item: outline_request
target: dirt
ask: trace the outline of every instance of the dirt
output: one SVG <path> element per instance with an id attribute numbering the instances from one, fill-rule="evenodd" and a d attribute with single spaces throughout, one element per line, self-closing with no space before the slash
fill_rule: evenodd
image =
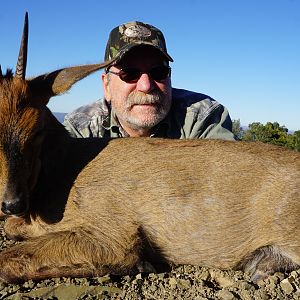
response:
<path id="1" fill-rule="evenodd" d="M 214 299 L 228 300 L 237 299 L 253 300 L 254 299 L 300 299 L 300 269 L 287 274 L 280 273 L 276 273 L 265 280 L 257 284 L 253 283 L 247 275 L 240 271 L 222 271 L 218 269 L 208 268 L 197 266 L 184 265 L 182 266 L 173 266 L 171 271 L 167 273 L 138 274 L 134 276 L 113 276 L 107 275 L 102 277 L 90 278 L 57 278 L 34 282 L 30 280 L 21 285 L 0 283 L 0 299 L 57 299 L 61 300 L 86 299 L 191 299 L 195 300 Z M 5 248 L 11 246 L 14 242 L 7 239 L 3 230 L 3 222 L 0 222 L 0 251 Z"/>

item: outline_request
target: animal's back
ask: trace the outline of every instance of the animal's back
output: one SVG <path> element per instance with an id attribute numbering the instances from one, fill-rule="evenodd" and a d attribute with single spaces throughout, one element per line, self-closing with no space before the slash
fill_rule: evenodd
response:
<path id="1" fill-rule="evenodd" d="M 294 239 L 294 251 L 300 251 L 300 237 L 298 217 L 299 215 L 300 153 L 268 145 L 255 143 L 230 142 L 211 140 L 171 140 L 149 139 L 118 139 L 112 141 L 88 166 L 79 176 L 74 187 L 80 197 L 80 207 L 86 209 L 86 213 L 97 225 L 97 220 L 109 219 L 112 226 L 141 228 L 154 247 L 158 247 L 169 260 L 179 263 L 184 263 L 218 265 L 231 268 L 238 258 L 262 246 L 284 244 L 290 239 Z"/>

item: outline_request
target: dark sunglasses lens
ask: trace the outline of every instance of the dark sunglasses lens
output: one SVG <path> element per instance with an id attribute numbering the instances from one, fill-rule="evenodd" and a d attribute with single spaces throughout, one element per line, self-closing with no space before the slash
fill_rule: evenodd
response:
<path id="1" fill-rule="evenodd" d="M 134 68 L 125 68 L 127 69 L 123 69 L 119 72 L 119 76 L 121 79 L 122 80 L 128 83 L 132 83 L 138 81 L 138 80 L 140 77 L 141 73 L 138 69 Z"/>
<path id="2" fill-rule="evenodd" d="M 125 68 L 121 70 L 120 69 L 119 75 L 120 79 L 128 83 L 134 83 L 138 81 L 142 73 L 139 69 L 135 68 Z M 170 67 L 166 66 L 158 66 L 153 68 L 148 72 L 151 78 L 156 81 L 161 81 L 166 79 L 170 74 Z"/>
<path id="3" fill-rule="evenodd" d="M 166 66 L 160 66 L 152 68 L 150 72 L 149 72 L 152 79 L 158 81 L 164 80 L 169 76 L 170 72 L 170 68 Z"/>

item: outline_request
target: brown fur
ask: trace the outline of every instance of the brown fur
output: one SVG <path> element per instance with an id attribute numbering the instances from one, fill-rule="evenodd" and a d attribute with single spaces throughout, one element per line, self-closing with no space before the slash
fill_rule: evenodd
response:
<path id="1" fill-rule="evenodd" d="M 45 106 L 49 98 L 68 89 L 77 81 L 104 65 L 95 65 L 60 70 L 28 80 L 0 78 L 0 199 L 3 211 L 9 215 L 5 227 L 7 234 L 16 239 L 27 240 L 0 253 L 0 277 L 2 281 L 12 282 L 61 276 L 93 276 L 108 273 L 122 274 L 135 271 L 142 259 L 171 262 L 177 264 L 191 264 L 217 267 L 222 269 L 237 268 L 250 272 L 255 281 L 277 270 L 288 271 L 300 266 L 300 228 L 299 223 L 300 203 L 300 153 L 265 144 L 206 140 L 174 140 L 145 138 L 103 139 L 72 139 Z"/>

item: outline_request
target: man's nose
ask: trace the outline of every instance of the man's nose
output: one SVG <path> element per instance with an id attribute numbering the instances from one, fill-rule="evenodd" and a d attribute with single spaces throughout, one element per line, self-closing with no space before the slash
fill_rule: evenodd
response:
<path id="1" fill-rule="evenodd" d="M 146 73 L 143 73 L 139 79 L 137 83 L 137 87 L 136 87 L 138 91 L 145 93 L 149 93 L 153 88 L 154 87 L 154 83 L 150 76 Z"/>

